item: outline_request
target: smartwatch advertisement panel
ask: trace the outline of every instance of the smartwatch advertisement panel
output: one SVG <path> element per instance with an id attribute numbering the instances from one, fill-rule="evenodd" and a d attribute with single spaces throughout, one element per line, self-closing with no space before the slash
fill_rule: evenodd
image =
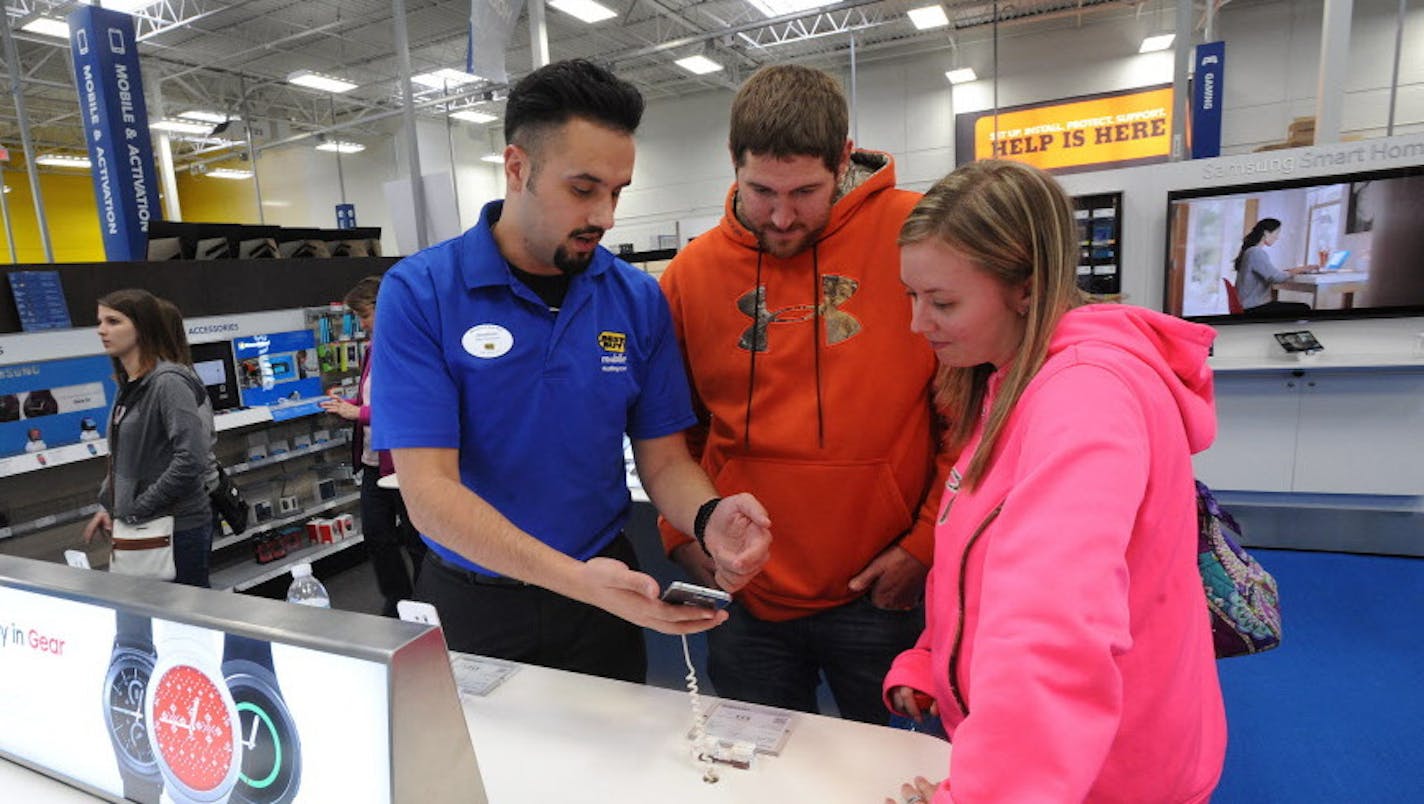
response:
<path id="1" fill-rule="evenodd" d="M 0 460 L 10 456 L 29 456 L 43 466 L 46 451 L 70 445 L 86 445 L 99 455 L 107 430 L 109 407 L 117 392 L 111 360 L 101 355 L 60 360 L 0 366 Z"/>
<path id="2" fill-rule="evenodd" d="M 140 802 L 282 804 L 293 802 L 388 801 L 392 790 L 387 667 L 378 663 L 225 632 L 0 586 L 0 689 L 14 691 L 0 720 L 0 751 L 112 795 Z"/>
<path id="3" fill-rule="evenodd" d="M 319 412 L 319 401 L 323 393 L 319 371 L 316 362 L 316 346 L 314 333 L 304 330 L 240 337 L 233 341 L 243 405 L 271 407 L 274 421 Z"/>

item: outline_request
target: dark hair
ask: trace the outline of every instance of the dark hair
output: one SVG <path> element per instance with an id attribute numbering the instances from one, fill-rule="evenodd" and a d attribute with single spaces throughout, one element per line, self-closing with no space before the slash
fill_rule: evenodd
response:
<path id="1" fill-rule="evenodd" d="M 563 125 L 573 118 L 581 118 L 621 133 L 633 134 L 640 123 L 644 108 L 644 98 L 633 85 L 613 75 L 610 71 L 583 59 L 573 59 L 549 64 L 523 77 L 511 91 L 506 104 L 504 131 L 506 143 L 518 145 L 528 151 L 535 150 L 539 139 L 551 129 Z"/>
<path id="2" fill-rule="evenodd" d="M 104 295 L 97 302 L 98 306 L 106 307 L 121 313 L 133 323 L 142 365 L 147 372 L 159 359 L 163 359 L 165 341 L 171 340 L 170 329 L 157 298 L 146 290 L 138 289 L 121 289 Z M 127 383 L 129 378 L 120 361 L 116 357 L 113 362 L 117 378 L 122 383 Z"/>
<path id="3" fill-rule="evenodd" d="M 836 79 L 823 71 L 792 64 L 780 64 L 759 69 L 742 85 L 733 101 L 730 118 L 729 144 L 734 164 L 741 168 L 748 153 L 782 159 L 800 156 L 812 156 L 820 159 L 833 174 L 839 173 L 848 135 L 848 107 L 845 95 Z"/>
<path id="4" fill-rule="evenodd" d="M 1259 244 L 1263 238 L 1265 234 L 1279 230 L 1282 224 L 1278 219 L 1267 217 L 1259 220 L 1243 239 L 1241 247 L 1234 261 L 1234 267 L 1239 276 L 1245 251 Z"/>
<path id="5" fill-rule="evenodd" d="M 158 358 L 190 367 L 193 365 L 190 345 L 187 338 L 182 313 L 176 304 L 164 298 L 156 298 L 165 324 L 165 333 L 158 349 Z"/>
<path id="6" fill-rule="evenodd" d="M 372 308 L 376 303 L 381 276 L 377 275 L 371 275 L 360 280 L 348 291 L 343 300 L 344 304 L 359 315 L 364 311 Z"/>

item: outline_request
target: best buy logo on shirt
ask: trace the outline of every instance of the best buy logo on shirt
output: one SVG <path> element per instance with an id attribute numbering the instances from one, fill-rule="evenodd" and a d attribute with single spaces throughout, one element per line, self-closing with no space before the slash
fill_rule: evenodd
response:
<path id="1" fill-rule="evenodd" d="M 608 352 L 620 354 L 625 353 L 627 337 L 624 333 L 608 331 L 602 331 L 598 337 L 598 342 L 601 348 Z"/>

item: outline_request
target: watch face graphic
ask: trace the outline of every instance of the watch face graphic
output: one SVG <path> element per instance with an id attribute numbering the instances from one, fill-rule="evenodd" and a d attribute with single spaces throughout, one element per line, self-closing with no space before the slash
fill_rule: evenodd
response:
<path id="1" fill-rule="evenodd" d="M 144 712 L 144 696 L 153 667 L 152 658 L 133 651 L 121 651 L 111 662 L 105 685 L 105 721 L 122 766 L 134 772 L 146 775 L 156 775 L 158 771 L 147 731 Z"/>
<path id="2" fill-rule="evenodd" d="M 177 803 L 226 801 L 237 779 L 242 747 L 238 740 L 238 721 L 235 703 L 223 682 L 202 668 L 202 661 L 165 651 L 151 679 L 146 704 L 150 739 L 170 797 Z"/>
<path id="3" fill-rule="evenodd" d="M 248 662 L 225 662 L 226 682 L 236 704 L 239 724 L 239 741 L 242 747 L 240 769 L 232 800 L 249 804 L 286 804 L 296 797 L 300 779 L 301 748 L 292 717 L 279 692 L 275 691 L 262 670 Z M 233 665 L 246 666 L 234 673 Z"/>

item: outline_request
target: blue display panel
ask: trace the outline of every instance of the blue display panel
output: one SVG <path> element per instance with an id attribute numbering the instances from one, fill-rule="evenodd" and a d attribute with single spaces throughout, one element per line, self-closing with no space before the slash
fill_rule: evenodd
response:
<path id="1" fill-rule="evenodd" d="M 109 408 L 117 392 L 111 360 L 105 356 L 97 355 L 53 361 L 17 364 L 0 367 L 0 457 L 28 453 L 35 453 L 61 446 L 90 442 L 96 455 L 99 451 L 98 443 L 107 435 Z"/>
<path id="2" fill-rule="evenodd" d="M 323 393 L 320 376 L 316 366 L 315 337 L 309 329 L 238 338 L 233 341 L 243 405 L 273 407 L 273 419 L 290 418 L 286 415 L 278 416 L 277 409 L 298 406 L 302 409 L 316 406 Z"/>

